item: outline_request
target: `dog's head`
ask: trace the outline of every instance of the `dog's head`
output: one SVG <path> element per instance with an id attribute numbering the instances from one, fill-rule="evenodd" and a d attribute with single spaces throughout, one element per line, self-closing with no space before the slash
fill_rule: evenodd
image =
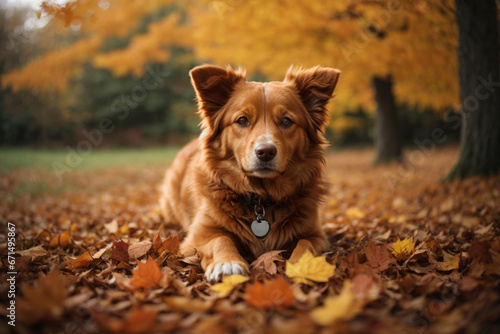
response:
<path id="1" fill-rule="evenodd" d="M 325 141 L 322 134 L 329 119 L 326 106 L 336 86 L 340 71 L 335 69 L 318 67 L 305 70 L 289 70 L 283 82 L 247 82 L 243 70 L 205 65 L 194 68 L 190 73 L 193 85 L 196 91 L 200 115 L 202 119 L 203 135 L 206 146 L 210 148 L 212 158 L 218 161 L 217 168 L 229 173 L 239 173 L 250 178 L 266 179 L 275 178 L 285 174 L 292 169 L 297 170 L 298 166 L 309 158 L 317 158 L 322 154 Z"/>

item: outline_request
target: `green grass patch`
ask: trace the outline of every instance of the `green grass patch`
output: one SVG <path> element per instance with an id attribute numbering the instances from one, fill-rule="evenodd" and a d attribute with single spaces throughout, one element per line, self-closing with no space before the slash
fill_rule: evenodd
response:
<path id="1" fill-rule="evenodd" d="M 0 173 L 5 173 L 17 168 L 28 169 L 35 169 L 52 170 L 54 162 L 69 166 L 74 170 L 95 169 L 120 166 L 167 165 L 172 161 L 180 147 L 166 147 L 164 148 L 145 148 L 123 149 L 109 149 L 95 150 L 86 155 L 70 154 L 64 150 L 43 150 L 20 148 L 12 148 L 0 149 Z"/>

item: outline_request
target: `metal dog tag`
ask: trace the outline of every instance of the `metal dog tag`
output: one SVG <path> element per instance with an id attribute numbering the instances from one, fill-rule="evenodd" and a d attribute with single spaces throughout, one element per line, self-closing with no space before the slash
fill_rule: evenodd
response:
<path id="1" fill-rule="evenodd" d="M 251 224 L 251 229 L 255 236 L 259 238 L 263 238 L 266 237 L 270 230 L 270 225 L 268 221 L 260 219 L 256 219 L 258 220 L 254 220 Z"/>

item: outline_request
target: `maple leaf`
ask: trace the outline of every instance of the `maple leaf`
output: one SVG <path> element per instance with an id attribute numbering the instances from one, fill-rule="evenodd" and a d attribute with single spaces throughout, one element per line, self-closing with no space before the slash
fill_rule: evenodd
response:
<path id="1" fill-rule="evenodd" d="M 130 284 L 136 288 L 149 289 L 158 286 L 163 275 L 158 265 L 155 260 L 149 257 L 146 263 L 138 261 L 138 267 L 133 272 L 133 276 L 130 281 Z"/>
<path id="2" fill-rule="evenodd" d="M 312 319 L 317 323 L 324 326 L 332 324 L 339 320 L 349 320 L 355 317 L 362 309 L 362 303 L 356 300 L 352 290 L 352 283 L 349 281 L 345 281 L 341 291 L 339 295 L 327 297 L 324 302 L 324 305 L 316 308 L 310 313 Z"/>
<path id="3" fill-rule="evenodd" d="M 161 237 L 160 234 L 160 230 L 158 230 L 153 237 L 152 242 L 154 252 L 155 251 L 157 251 L 161 245 L 162 243 Z"/>
<path id="4" fill-rule="evenodd" d="M 92 257 L 88 251 L 86 251 L 76 259 L 70 259 L 70 264 L 66 267 L 69 269 L 84 268 L 88 267 L 94 262 L 94 258 Z"/>
<path id="5" fill-rule="evenodd" d="M 152 242 L 148 240 L 146 240 L 129 246 L 128 249 L 128 253 L 129 257 L 135 258 L 139 258 L 146 254 L 151 248 L 152 246 Z"/>
<path id="6" fill-rule="evenodd" d="M 229 275 L 223 277 L 222 282 L 211 286 L 210 289 L 214 291 L 218 292 L 220 297 L 224 297 L 228 295 L 235 287 L 243 283 L 248 281 L 249 279 L 248 277 L 240 275 Z"/>
<path id="7" fill-rule="evenodd" d="M 43 320 L 52 320 L 59 319 L 64 312 L 64 302 L 68 294 L 65 282 L 56 270 L 52 270 L 48 275 L 37 280 L 33 287 L 25 283 L 21 284 L 20 289 L 22 293 L 22 297 L 16 298 L 16 303 L 21 318 L 28 323 L 36 323 Z"/>
<path id="8" fill-rule="evenodd" d="M 277 267 L 275 262 L 283 262 L 284 260 L 280 255 L 280 254 L 285 251 L 281 250 L 276 250 L 274 251 L 270 251 L 263 254 L 249 265 L 254 268 L 261 268 L 265 270 L 268 274 L 275 275 L 277 272 Z"/>
<path id="9" fill-rule="evenodd" d="M 120 240 L 118 241 L 113 241 L 113 245 L 111 258 L 118 261 L 128 262 L 129 260 L 128 248 L 129 246 L 128 244 Z"/>
<path id="10" fill-rule="evenodd" d="M 285 272 L 287 276 L 294 279 L 298 283 L 302 283 L 312 285 L 311 281 L 318 282 L 328 282 L 329 278 L 333 276 L 335 270 L 335 266 L 328 263 L 324 257 L 315 257 L 308 249 L 296 263 L 286 262 L 286 270 Z"/>
<path id="11" fill-rule="evenodd" d="M 170 253 L 177 254 L 179 251 L 179 243 L 178 234 L 175 234 L 177 235 L 167 237 L 161 244 L 160 248 L 160 251 L 166 251 Z"/>
<path id="12" fill-rule="evenodd" d="M 393 260 L 390 255 L 390 254 L 385 245 L 377 246 L 371 240 L 365 248 L 365 254 L 367 258 L 369 266 L 381 272 L 388 269 Z"/>
<path id="13" fill-rule="evenodd" d="M 407 259 L 414 253 L 415 249 L 415 244 L 412 237 L 410 238 L 405 238 L 402 242 L 399 238 L 396 242 L 391 245 L 391 252 L 397 259 L 401 260 L 405 260 Z"/>
<path id="14" fill-rule="evenodd" d="M 279 276 L 277 279 L 266 282 L 266 286 L 258 281 L 251 285 L 247 285 L 245 289 L 246 296 L 245 299 L 248 304 L 260 308 L 267 309 L 291 306 L 294 302 L 294 296 L 292 288 L 286 282 L 283 276 Z"/>
<path id="15" fill-rule="evenodd" d="M 64 248 L 68 246 L 70 244 L 71 240 L 70 236 L 70 232 L 71 231 L 67 230 L 66 231 L 60 234 L 55 236 L 51 241 L 48 247 L 55 248 L 59 246 Z"/>

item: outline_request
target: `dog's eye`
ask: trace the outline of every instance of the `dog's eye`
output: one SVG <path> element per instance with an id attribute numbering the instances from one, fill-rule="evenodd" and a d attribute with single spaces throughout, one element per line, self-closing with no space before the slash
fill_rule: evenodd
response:
<path id="1" fill-rule="evenodd" d="M 293 123 L 293 122 L 290 118 L 286 117 L 284 117 L 281 122 L 281 126 L 284 128 L 289 128 Z"/>
<path id="2" fill-rule="evenodd" d="M 237 119 L 236 123 L 241 126 L 244 127 L 248 126 L 250 124 L 247 118 L 243 116 Z"/>

